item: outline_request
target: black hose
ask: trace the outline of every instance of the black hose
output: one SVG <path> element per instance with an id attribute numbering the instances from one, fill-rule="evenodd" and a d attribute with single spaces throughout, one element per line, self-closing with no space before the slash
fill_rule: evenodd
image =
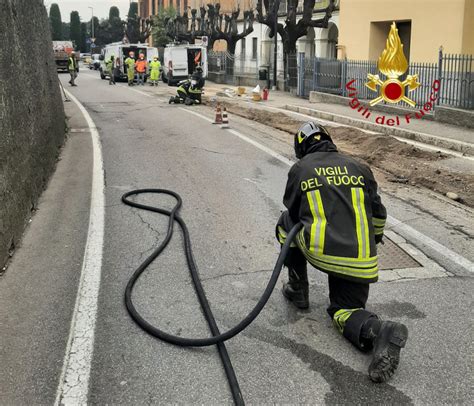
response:
<path id="1" fill-rule="evenodd" d="M 223 342 L 238 334 L 248 326 L 259 314 L 269 299 L 277 281 L 283 266 L 284 260 L 290 247 L 290 244 L 302 226 L 300 223 L 294 226 L 288 234 L 286 241 L 282 248 L 269 282 L 261 298 L 251 312 L 238 325 L 221 334 L 216 323 L 199 277 L 198 270 L 193 256 L 189 231 L 184 221 L 178 213 L 182 205 L 182 198 L 175 192 L 164 189 L 140 189 L 125 193 L 122 197 L 122 202 L 130 206 L 166 215 L 169 219 L 167 234 L 163 241 L 144 261 L 134 272 L 127 284 L 125 292 L 125 302 L 128 312 L 136 323 L 149 334 L 161 340 L 178 346 L 191 347 L 197 347 L 217 345 L 218 349 L 231 389 L 235 404 L 244 405 L 243 399 L 235 373 L 225 346 Z M 188 266 L 202 310 L 210 328 L 213 337 L 201 338 L 185 338 L 169 334 L 155 327 L 148 322 L 139 314 L 132 301 L 132 293 L 134 285 L 143 272 L 161 253 L 165 249 L 172 237 L 173 233 L 174 221 L 177 221 L 183 231 L 185 252 Z M 177 202 L 171 211 L 135 202 L 127 198 L 145 193 L 173 195 Z"/>

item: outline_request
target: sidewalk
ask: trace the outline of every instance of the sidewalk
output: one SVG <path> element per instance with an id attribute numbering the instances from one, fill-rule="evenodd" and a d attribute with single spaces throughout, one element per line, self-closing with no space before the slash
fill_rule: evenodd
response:
<path id="1" fill-rule="evenodd" d="M 417 119 L 413 117 L 408 124 L 403 116 L 398 117 L 400 124 L 396 126 L 381 125 L 375 122 L 376 116 L 385 116 L 385 123 L 391 119 L 396 123 L 397 115 L 372 110 L 369 118 L 362 117 L 362 112 L 353 109 L 349 106 L 327 103 L 311 103 L 306 99 L 300 98 L 281 91 L 270 91 L 269 100 L 264 102 L 252 102 L 249 97 L 253 88 L 247 87 L 245 95 L 241 97 L 236 96 L 228 99 L 252 104 L 256 107 L 269 106 L 312 116 L 341 124 L 353 126 L 364 129 L 420 142 L 474 156 L 474 131 L 468 128 L 449 125 L 425 119 Z M 227 88 L 234 89 L 238 87 L 206 81 L 205 95 L 212 98 Z M 221 100 L 226 100 L 225 95 Z"/>

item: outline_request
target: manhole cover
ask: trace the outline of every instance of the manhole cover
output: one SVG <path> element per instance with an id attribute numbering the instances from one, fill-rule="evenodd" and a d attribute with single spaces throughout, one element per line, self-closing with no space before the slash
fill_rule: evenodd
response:
<path id="1" fill-rule="evenodd" d="M 379 269 L 381 270 L 402 269 L 407 268 L 422 267 L 417 261 L 401 248 L 398 246 L 391 240 L 388 237 L 384 236 L 384 245 L 379 244 L 377 248 L 378 248 L 379 261 Z"/>

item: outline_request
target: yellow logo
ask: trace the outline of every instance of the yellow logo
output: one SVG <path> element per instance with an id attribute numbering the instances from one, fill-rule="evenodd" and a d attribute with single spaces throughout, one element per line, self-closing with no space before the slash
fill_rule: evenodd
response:
<path id="1" fill-rule="evenodd" d="M 298 143 L 299 143 L 301 144 L 305 138 L 306 137 L 302 137 L 301 135 L 301 131 L 299 131 L 298 134 Z"/>
<path id="2" fill-rule="evenodd" d="M 378 86 L 380 86 L 380 92 L 378 97 L 369 102 L 370 106 L 374 106 L 383 100 L 390 103 L 395 103 L 403 101 L 415 108 L 416 102 L 409 98 L 404 94 L 407 87 L 409 93 L 419 87 L 418 74 L 409 75 L 402 83 L 398 78 L 406 72 L 408 68 L 408 63 L 403 51 L 403 45 L 401 42 L 395 22 L 393 22 L 388 37 L 385 48 L 378 61 L 378 68 L 388 79 L 382 81 L 378 75 L 367 74 L 369 81 L 364 85 L 374 92 L 378 91 Z"/>

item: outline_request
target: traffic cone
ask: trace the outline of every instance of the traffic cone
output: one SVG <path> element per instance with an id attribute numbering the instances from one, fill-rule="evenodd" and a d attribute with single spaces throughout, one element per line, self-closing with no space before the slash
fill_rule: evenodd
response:
<path id="1" fill-rule="evenodd" d="M 229 122 L 226 107 L 224 107 L 223 110 L 222 117 L 222 121 L 221 128 L 229 128 Z"/>
<path id="2" fill-rule="evenodd" d="M 214 120 L 213 124 L 222 124 L 223 122 L 222 114 L 221 112 L 221 108 L 219 104 L 217 104 L 216 109 L 215 122 Z"/>

